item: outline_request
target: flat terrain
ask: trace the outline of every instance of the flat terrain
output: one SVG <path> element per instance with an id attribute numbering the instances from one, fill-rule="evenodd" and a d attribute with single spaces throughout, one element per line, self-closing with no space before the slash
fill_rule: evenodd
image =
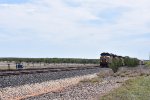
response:
<path id="1" fill-rule="evenodd" d="M 130 82 L 127 81 L 129 80 L 135 80 L 135 82 L 133 84 L 137 82 L 137 85 L 143 83 L 134 79 L 138 78 L 136 77 L 142 77 L 146 76 L 143 81 L 149 78 L 150 73 L 150 69 L 144 66 L 139 66 L 137 67 L 132 68 L 124 67 L 120 68 L 118 72 L 117 73 L 113 73 L 112 69 L 106 68 L 101 68 L 91 69 L 76 71 L 66 71 L 58 73 L 46 73 L 29 75 L 0 77 L 1 81 L 0 96 L 1 100 L 53 100 L 102 100 L 100 99 L 108 100 L 107 95 L 113 91 L 117 89 L 122 90 L 119 88 L 128 82 L 130 86 Z M 144 81 L 147 82 L 143 84 L 146 86 L 150 86 L 146 84 L 150 81 Z M 114 99 L 111 100 L 120 100 L 120 98 L 118 99 Z M 145 89 L 142 87 L 138 89 Z M 140 93 L 135 92 L 138 94 Z M 142 80 L 142 78 L 139 79 Z M 133 96 L 132 93 L 131 96 Z M 131 99 L 126 99 L 129 100 Z"/>
<path id="2" fill-rule="evenodd" d="M 99 66 L 99 64 L 79 64 L 73 63 L 75 64 L 71 63 L 58 63 L 60 64 L 56 63 L 49 63 L 51 64 L 45 63 L 33 63 L 35 64 L 31 63 L 22 62 L 22 64 L 24 67 L 24 69 L 28 69 L 33 68 L 31 69 L 36 68 L 54 68 L 58 67 L 56 68 L 61 67 L 78 67 L 93 66 Z M 16 69 L 16 63 L 14 62 L 8 62 L 10 63 L 6 62 L 0 62 L 0 70 L 12 69 Z M 11 67 L 8 67 L 8 63 L 10 66 Z"/>

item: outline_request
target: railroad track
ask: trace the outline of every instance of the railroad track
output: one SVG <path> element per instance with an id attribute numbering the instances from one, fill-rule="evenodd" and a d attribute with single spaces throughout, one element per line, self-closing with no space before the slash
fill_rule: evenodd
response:
<path id="1" fill-rule="evenodd" d="M 100 66 L 94 66 L 90 67 L 68 67 L 54 68 L 45 68 L 31 69 L 27 69 L 13 70 L 1 70 L 0 72 L 0 76 L 8 76 L 15 75 L 30 74 L 40 73 L 53 72 L 67 71 L 78 70 L 93 69 L 98 67 Z"/>

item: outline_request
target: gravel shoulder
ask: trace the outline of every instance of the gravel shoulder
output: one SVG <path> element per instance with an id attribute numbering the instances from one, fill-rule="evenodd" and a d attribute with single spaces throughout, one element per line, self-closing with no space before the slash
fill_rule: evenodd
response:
<path id="1" fill-rule="evenodd" d="M 90 75 L 78 76 L 70 78 L 61 79 L 57 80 L 53 80 L 40 83 L 30 84 L 23 85 L 15 87 L 8 87 L 1 89 L 1 91 L 0 95 L 2 100 L 18 100 L 29 97 L 34 96 L 38 96 L 38 95 L 50 92 L 54 92 L 58 91 L 63 90 L 63 89 L 73 85 L 78 84 L 81 80 L 86 79 L 90 79 L 95 77 L 97 75 L 95 74 L 88 74 Z"/>
<path id="2" fill-rule="evenodd" d="M 67 71 L 53 72 L 40 73 L 32 74 L 17 75 L 7 76 L 0 76 L 0 88 L 10 87 L 14 87 L 22 85 L 31 84 L 40 83 L 52 80 L 56 80 L 61 79 L 73 77 L 77 76 L 81 76 L 91 74 L 97 73 L 102 69 L 98 68 L 93 68 L 95 69 L 78 70 Z"/>
<path id="3" fill-rule="evenodd" d="M 109 93 L 117 88 L 118 88 L 126 81 L 130 79 L 132 79 L 138 76 L 145 75 L 150 75 L 150 69 L 142 66 L 140 67 L 141 66 L 134 68 L 120 68 L 118 72 L 112 75 L 112 74 L 109 76 L 105 75 L 107 76 L 103 78 L 101 76 L 102 80 L 99 82 L 94 82 L 94 83 L 91 81 L 85 82 L 81 82 L 78 84 L 77 85 L 68 87 L 61 91 L 55 92 L 50 92 L 42 95 L 31 97 L 24 99 L 25 100 L 100 100 L 100 96 L 101 97 Z M 108 73 L 110 73 L 109 70 Z"/>
<path id="4" fill-rule="evenodd" d="M 68 71 L 56 72 L 42 73 L 38 74 L 20 75 L 10 76 L 4 77 L 0 77 L 0 99 L 5 100 L 20 100 L 21 98 L 33 96 L 45 93 L 52 91 L 57 91 L 64 88 L 65 87 L 76 84 L 81 80 L 87 78 L 92 78 L 96 76 L 96 73 L 98 73 L 101 71 L 105 70 L 104 68 L 103 70 L 99 68 L 93 68 L 95 69 L 78 70 Z"/>
<path id="5" fill-rule="evenodd" d="M 150 75 L 150 69 L 142 66 L 138 66 L 140 67 L 130 68 L 120 68 L 118 72 L 114 74 L 111 69 L 103 68 L 95 69 L 96 71 L 87 70 L 83 73 L 87 73 L 85 74 L 80 74 L 84 71 L 78 71 L 76 75 L 74 76 L 67 77 L 55 79 L 56 80 L 50 80 L 38 82 L 33 82 L 33 83 L 29 81 L 28 82 L 27 84 L 23 84 L 14 86 L 9 86 L 0 88 L 0 98 L 3 100 L 96 100 L 102 96 L 107 94 L 111 91 L 121 86 L 126 80 L 134 78 L 137 76 L 146 75 Z M 45 78 L 43 77 L 46 77 L 41 75 L 40 79 Z M 95 80 L 96 77 L 96 79 L 98 78 L 101 80 L 99 81 Z M 90 81 L 82 81 L 88 79 Z M 69 75 L 71 74 L 71 76 L 73 72 L 72 71 Z M 91 80 L 93 80 L 94 78 L 94 81 Z"/>
<path id="6" fill-rule="evenodd" d="M 99 96 L 102 96 L 107 93 L 111 91 L 116 88 L 120 87 L 123 82 L 129 79 L 130 78 L 124 77 L 125 78 L 119 77 L 108 77 L 104 79 L 103 82 L 97 83 L 79 83 L 78 85 L 69 87 L 64 90 L 57 92 L 51 92 L 38 96 L 27 98 L 23 100 L 97 100 Z"/>

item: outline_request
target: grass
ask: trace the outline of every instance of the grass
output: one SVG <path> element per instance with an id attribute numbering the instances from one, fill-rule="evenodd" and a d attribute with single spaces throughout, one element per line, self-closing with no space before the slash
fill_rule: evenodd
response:
<path id="1" fill-rule="evenodd" d="M 85 79 L 79 82 L 86 83 L 98 83 L 103 81 L 103 79 L 106 75 L 106 73 L 104 72 L 100 72 L 102 73 L 98 73 L 97 76 L 97 77 L 90 79 Z"/>
<path id="2" fill-rule="evenodd" d="M 79 82 L 86 83 L 98 83 L 102 81 L 102 79 L 98 77 L 94 77 L 96 78 L 89 79 L 85 79 Z"/>
<path id="3" fill-rule="evenodd" d="M 129 80 L 122 84 L 124 85 L 119 88 L 104 96 L 99 99 L 100 100 L 150 100 L 150 76 L 141 76 L 134 79 L 131 79 Z"/>
<path id="4" fill-rule="evenodd" d="M 6 66 L 2 67 L 4 66 L 0 66 L 0 70 L 7 70 L 9 68 Z M 16 69 L 16 66 L 10 66 L 10 69 Z"/>
<path id="5" fill-rule="evenodd" d="M 148 62 L 146 62 L 146 66 L 150 67 L 150 61 Z"/>

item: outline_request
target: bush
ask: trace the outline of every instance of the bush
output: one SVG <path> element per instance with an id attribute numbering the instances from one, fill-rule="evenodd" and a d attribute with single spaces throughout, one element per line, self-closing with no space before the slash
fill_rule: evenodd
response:
<path id="1" fill-rule="evenodd" d="M 119 59 L 113 58 L 115 59 L 113 59 L 111 64 L 109 64 L 110 68 L 115 72 L 117 72 L 118 68 L 122 66 L 122 61 Z"/>
<path id="2" fill-rule="evenodd" d="M 121 59 L 117 58 L 113 58 L 112 61 L 113 62 L 109 64 L 109 67 L 115 72 L 117 72 L 118 68 L 122 66 L 123 66 L 122 61 Z M 125 56 L 124 61 L 125 66 L 132 67 L 137 67 L 135 66 L 139 65 L 139 60 L 135 58 L 126 57 Z M 149 65 L 150 67 L 150 62 Z"/>
<path id="3" fill-rule="evenodd" d="M 150 61 L 148 61 L 147 63 L 146 61 L 146 66 L 149 67 L 150 67 Z"/>
<path id="4" fill-rule="evenodd" d="M 131 67 L 137 67 L 135 66 L 139 65 L 139 60 L 135 58 L 132 58 L 126 57 L 124 60 L 126 66 Z"/>

